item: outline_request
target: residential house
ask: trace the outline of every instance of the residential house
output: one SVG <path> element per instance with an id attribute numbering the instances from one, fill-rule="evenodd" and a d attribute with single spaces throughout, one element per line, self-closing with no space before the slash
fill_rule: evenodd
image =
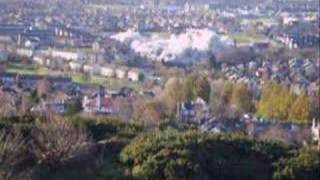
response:
<path id="1" fill-rule="evenodd" d="M 100 87 L 98 91 L 98 92 L 91 96 L 84 96 L 83 100 L 82 105 L 84 112 L 91 113 L 96 113 L 109 114 L 113 112 L 112 106 L 113 104 L 113 100 L 111 96 L 105 95 L 104 90 L 104 89 Z"/>
<path id="2" fill-rule="evenodd" d="M 116 72 L 116 77 L 119 79 L 125 79 L 127 76 L 128 69 L 124 67 L 119 67 L 121 68 L 117 68 L 115 74 Z"/>
<path id="3" fill-rule="evenodd" d="M 87 64 L 83 66 L 83 71 L 87 73 L 98 75 L 102 74 L 101 73 L 101 69 L 99 65 L 95 65 Z"/>
<path id="4" fill-rule="evenodd" d="M 71 70 L 74 71 L 78 72 L 82 70 L 83 68 L 83 64 L 79 62 L 73 61 L 72 60 L 69 64 Z"/>
<path id="5" fill-rule="evenodd" d="M 105 66 L 101 67 L 101 75 L 105 77 L 110 77 L 108 78 L 113 77 L 114 77 L 115 73 L 115 72 L 114 68 L 108 66 Z"/>
<path id="6" fill-rule="evenodd" d="M 136 69 L 132 69 L 128 71 L 128 79 L 131 81 L 136 82 L 142 80 L 143 74 L 142 72 Z"/>
<path id="7" fill-rule="evenodd" d="M 32 57 L 34 53 L 32 49 L 28 49 L 20 48 L 16 50 L 17 55 L 29 57 Z"/>
<path id="8" fill-rule="evenodd" d="M 201 98 L 199 96 L 195 101 L 182 103 L 179 105 L 178 106 L 177 118 L 181 121 L 186 122 L 196 122 L 200 123 L 200 122 L 205 120 L 209 118 L 209 109 L 206 102 Z"/>

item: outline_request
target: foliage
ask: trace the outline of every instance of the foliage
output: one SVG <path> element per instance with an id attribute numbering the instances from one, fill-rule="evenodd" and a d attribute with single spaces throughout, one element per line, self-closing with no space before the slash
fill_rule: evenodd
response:
<path id="1" fill-rule="evenodd" d="M 213 89 L 211 94 L 210 101 L 211 108 L 214 113 L 214 114 L 229 118 L 233 118 L 236 116 L 238 116 L 243 113 L 251 113 L 255 111 L 254 99 L 251 91 L 250 90 L 247 86 L 247 85 L 241 83 L 237 84 L 238 83 L 233 83 L 226 81 L 228 82 L 214 82 L 212 85 L 212 89 Z"/>
<path id="2" fill-rule="evenodd" d="M 168 80 L 165 85 L 165 92 L 166 102 L 170 110 L 170 114 L 174 114 L 175 111 L 178 103 L 181 103 L 185 101 L 185 93 L 183 90 L 183 80 L 176 78 L 172 78 Z"/>
<path id="3" fill-rule="evenodd" d="M 218 136 L 207 134 L 201 134 L 195 131 L 180 132 L 168 130 L 163 132 L 149 133 L 140 136 L 133 140 L 122 152 L 120 156 L 121 162 L 128 168 L 129 176 L 139 179 L 234 179 L 235 176 L 239 179 L 270 179 L 272 174 L 272 162 L 284 153 L 285 148 L 277 144 L 258 142 L 239 136 Z"/>
<path id="4" fill-rule="evenodd" d="M 293 153 L 295 154 L 291 157 L 283 158 L 276 163 L 276 170 L 274 174 L 274 179 L 289 180 L 298 180 L 303 179 L 314 180 L 318 180 L 320 176 L 320 152 L 315 150 L 300 150 L 300 151 Z"/>
<path id="5" fill-rule="evenodd" d="M 78 97 L 74 102 L 67 105 L 67 110 L 66 115 L 71 116 L 73 116 L 81 112 L 82 108 L 81 100 Z"/>
<path id="6" fill-rule="evenodd" d="M 196 81 L 196 86 L 195 84 L 196 91 L 196 95 L 200 97 L 206 101 L 208 103 L 210 99 L 211 87 L 211 86 L 206 76 L 204 75 L 200 75 L 200 76 Z"/>
<path id="7" fill-rule="evenodd" d="M 84 126 L 87 128 L 88 132 L 95 141 L 103 140 L 106 139 L 117 136 L 118 137 L 127 138 L 131 138 L 135 136 L 142 131 L 143 131 L 144 127 L 142 125 L 136 124 L 132 124 L 120 122 L 119 120 L 111 118 L 98 118 L 94 119 L 77 117 L 72 117 L 67 120 L 69 121 L 76 125 Z"/>
<path id="8" fill-rule="evenodd" d="M 285 87 L 278 84 L 274 82 L 269 82 L 264 88 L 262 93 L 262 97 L 259 103 L 258 112 L 257 110 L 257 115 L 262 117 L 267 118 L 283 120 L 293 120 L 297 122 L 305 122 L 309 120 L 310 108 L 310 104 L 307 96 L 303 94 L 298 96 L 292 93 Z"/>
<path id="9" fill-rule="evenodd" d="M 310 118 L 310 114 L 311 110 L 310 109 L 310 105 L 309 100 L 307 95 L 303 94 L 304 95 L 300 95 L 293 104 L 290 110 L 289 115 L 289 119 L 294 120 L 298 122 L 307 122 Z"/>
<path id="10" fill-rule="evenodd" d="M 180 79 L 176 78 L 172 78 L 168 80 L 165 86 L 165 91 L 166 101 L 171 112 L 169 113 L 173 114 L 175 112 L 177 104 L 180 103 L 185 102 L 189 102 L 194 100 L 198 97 L 200 97 L 206 101 L 207 103 L 210 100 L 211 86 L 206 76 L 202 74 L 191 74 L 186 77 Z"/>
<path id="11" fill-rule="evenodd" d="M 161 125 L 167 116 L 167 109 L 166 104 L 158 100 L 153 100 L 155 101 L 148 102 L 143 106 L 140 113 L 140 117 L 141 118 L 137 119 L 149 125 L 154 125 L 158 126 Z"/>
<path id="12" fill-rule="evenodd" d="M 231 103 L 232 104 L 236 106 L 236 107 L 239 111 L 247 113 L 248 112 L 252 112 L 254 111 L 254 107 L 253 100 L 251 93 L 245 84 L 237 84 L 234 88 L 232 92 Z"/>
<path id="13" fill-rule="evenodd" d="M 40 102 L 40 98 L 38 94 L 37 90 L 33 90 L 32 92 L 31 90 L 30 96 L 30 100 L 32 103 L 33 104 L 38 104 Z"/>

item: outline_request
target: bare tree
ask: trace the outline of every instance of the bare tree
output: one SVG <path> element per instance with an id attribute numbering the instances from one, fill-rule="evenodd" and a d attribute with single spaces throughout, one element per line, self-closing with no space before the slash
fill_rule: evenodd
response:
<path id="1" fill-rule="evenodd" d="M 0 112 L 1 116 L 10 116 L 15 115 L 17 111 L 16 112 L 17 104 L 17 97 L 10 94 L 11 93 L 2 92 L 0 89 Z"/>
<path id="2" fill-rule="evenodd" d="M 71 123 L 61 119 L 54 119 L 47 122 L 40 124 L 33 130 L 32 135 L 34 140 L 32 149 L 33 153 L 38 160 L 40 164 L 48 165 L 50 167 L 55 167 L 61 165 L 65 162 L 72 159 L 85 154 L 89 152 L 93 146 L 93 144 L 87 134 L 84 128 L 76 127 Z"/>
<path id="3" fill-rule="evenodd" d="M 24 143 L 25 145 L 22 135 L 19 133 L 13 133 L 9 134 L 3 130 L 1 130 L 0 133 L 0 179 L 9 179 L 13 174 L 14 170 L 16 166 L 21 160 L 22 149 L 24 148 Z"/>
<path id="4" fill-rule="evenodd" d="M 43 98 L 47 97 L 50 93 L 51 89 L 51 85 L 48 79 L 46 78 L 41 79 L 43 80 L 38 81 L 37 85 L 37 89 L 38 95 L 42 98 Z"/>

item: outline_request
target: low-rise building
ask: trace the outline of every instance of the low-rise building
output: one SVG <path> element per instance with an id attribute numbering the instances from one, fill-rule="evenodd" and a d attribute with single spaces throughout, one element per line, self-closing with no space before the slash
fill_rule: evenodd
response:
<path id="1" fill-rule="evenodd" d="M 105 67 L 101 67 L 101 75 L 105 77 L 113 77 L 115 74 L 115 69 L 111 68 L 113 67 L 103 66 Z"/>
<path id="2" fill-rule="evenodd" d="M 95 94 L 91 96 L 84 96 L 82 103 L 82 105 L 84 112 L 89 113 L 98 113 L 109 114 L 113 112 L 113 107 L 112 109 L 113 101 L 113 100 L 111 96 L 109 96 L 105 95 L 104 90 L 103 88 L 99 88 L 99 91 Z"/>
<path id="3" fill-rule="evenodd" d="M 119 79 L 125 79 L 127 76 L 128 69 L 124 67 L 119 67 L 121 68 L 117 68 L 115 74 L 116 72 L 116 77 Z"/>
<path id="4" fill-rule="evenodd" d="M 129 70 L 128 73 L 128 78 L 130 81 L 134 81 L 134 82 L 142 80 L 143 76 L 143 73 L 140 71 L 136 69 L 131 69 L 133 70 Z"/>
<path id="5" fill-rule="evenodd" d="M 83 68 L 83 64 L 79 62 L 71 61 L 69 64 L 71 70 L 73 71 L 77 71 L 77 72 L 82 70 Z"/>

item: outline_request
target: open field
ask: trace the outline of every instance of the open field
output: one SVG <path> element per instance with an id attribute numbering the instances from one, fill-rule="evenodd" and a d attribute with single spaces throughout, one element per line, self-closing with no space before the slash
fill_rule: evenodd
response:
<path id="1" fill-rule="evenodd" d="M 233 40 L 235 40 L 239 43 L 252 43 L 261 41 L 265 40 L 265 37 L 262 35 L 257 34 L 253 33 L 237 33 L 229 35 L 229 38 Z"/>
<path id="2" fill-rule="evenodd" d="M 25 75 L 43 75 L 62 76 L 66 76 L 71 77 L 74 82 L 78 84 L 85 85 L 101 85 L 113 90 L 118 89 L 124 86 L 130 87 L 138 91 L 142 90 L 142 83 L 136 82 L 131 82 L 125 79 L 107 78 L 95 75 L 85 75 L 81 73 L 72 72 L 67 74 L 61 71 L 53 70 L 49 70 L 49 69 L 45 67 L 41 67 L 33 64 L 23 64 L 16 62 L 12 63 L 8 63 L 6 67 L 6 72 L 9 73 L 15 73 Z"/>

